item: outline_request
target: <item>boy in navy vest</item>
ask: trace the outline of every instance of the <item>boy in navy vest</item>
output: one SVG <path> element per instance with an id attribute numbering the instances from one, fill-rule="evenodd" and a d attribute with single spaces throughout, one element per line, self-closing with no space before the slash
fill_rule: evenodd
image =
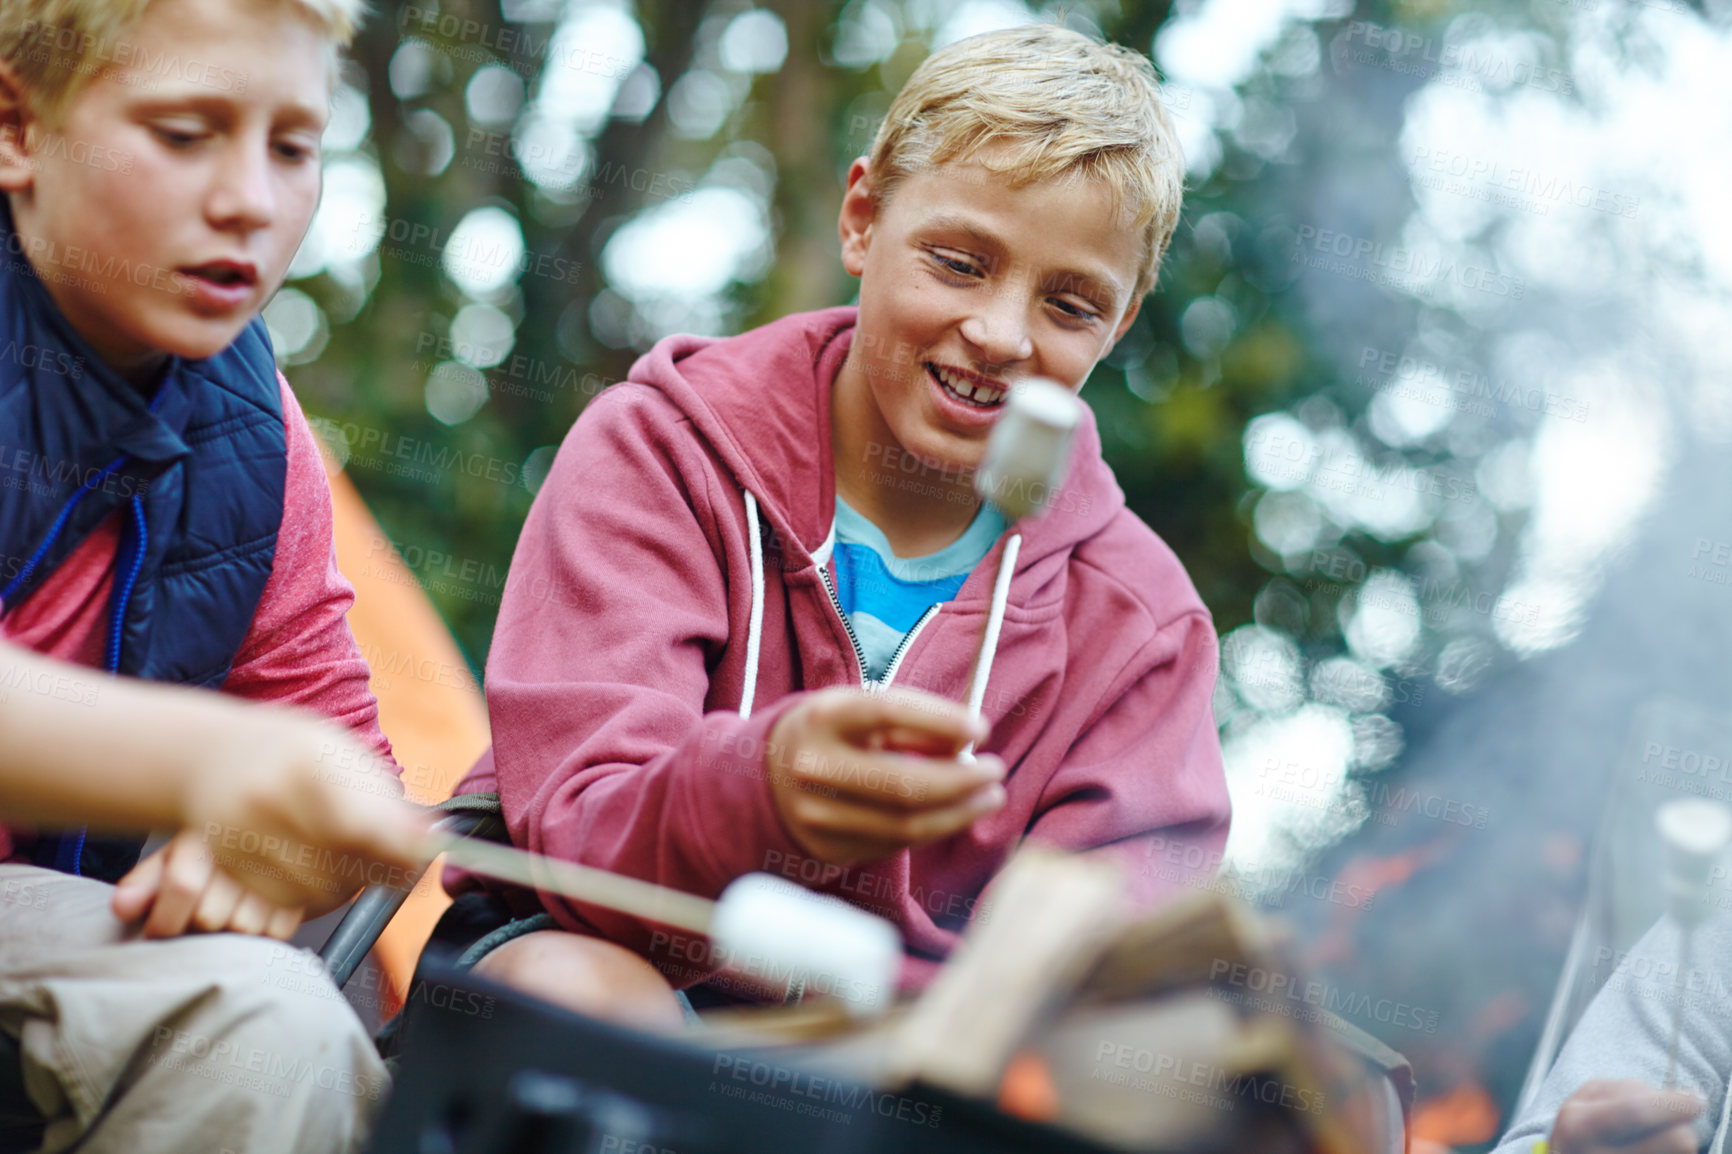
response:
<path id="1" fill-rule="evenodd" d="M 341 47 L 352 37 L 360 0 L 7 0 L 0 10 L 0 534 L 0 636 L 33 651 L 118 673 L 306 707 L 339 722 L 386 758 L 365 663 L 343 619 L 353 592 L 335 568 L 328 492 L 315 440 L 275 363 L 258 311 L 280 284 L 320 198 L 320 146 Z M 307 911 L 277 906 L 217 868 L 198 830 L 139 862 L 136 846 L 77 833 L 54 838 L 13 831 L 0 844 L 0 881 L 29 886 L 30 902 L 0 903 L 0 1029 L 18 1041 L 31 1100 L 47 1119 L 46 1151 L 84 1139 L 80 1150 L 342 1150 L 360 1143 L 385 1075 L 364 1032 L 323 974 L 307 973 L 306 955 L 252 934 L 286 939 Z"/>

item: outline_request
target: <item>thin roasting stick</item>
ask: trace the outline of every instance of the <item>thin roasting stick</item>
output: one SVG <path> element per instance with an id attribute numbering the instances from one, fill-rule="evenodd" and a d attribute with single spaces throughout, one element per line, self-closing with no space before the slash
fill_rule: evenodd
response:
<path id="1" fill-rule="evenodd" d="M 481 874 L 621 912 L 700 935 L 708 935 L 717 903 L 683 892 L 597 868 L 560 861 L 493 843 L 445 835 L 435 838 L 440 851 L 445 853 L 449 863 Z"/>
<path id="2" fill-rule="evenodd" d="M 585 903 L 604 907 L 711 938 L 717 959 L 748 963 L 759 976 L 786 976 L 789 989 L 811 989 L 839 1000 L 853 1016 L 872 1016 L 893 1004 L 902 957 L 901 937 L 889 922 L 832 896 L 815 894 L 791 882 L 760 873 L 747 874 L 731 883 L 717 902 L 652 883 L 503 846 L 436 834 L 427 848 L 444 850 L 450 864 Z"/>
<path id="3" fill-rule="evenodd" d="M 1681 1023 L 1683 995 L 1685 990 L 1685 978 L 1693 935 L 1693 927 L 1687 924 L 1682 927 L 1679 945 L 1679 956 L 1675 984 L 1667 1072 L 1663 1088 L 1669 1091 L 1676 1089 L 1676 1073 Z"/>
<path id="4" fill-rule="evenodd" d="M 1012 528 L 1024 517 L 1039 515 L 1065 477 L 1074 430 L 1080 417 L 1080 403 L 1074 394 L 1052 381 L 1031 377 L 1012 388 L 1005 402 L 1006 408 L 992 427 L 981 466 L 975 475 L 975 491 L 998 509 Z M 978 722 L 1007 598 L 1022 539 L 1020 533 L 1013 533 L 1006 542 L 995 579 L 992 606 L 979 643 L 967 702 L 969 719 Z M 958 756 L 963 763 L 975 761 L 972 741 Z"/>

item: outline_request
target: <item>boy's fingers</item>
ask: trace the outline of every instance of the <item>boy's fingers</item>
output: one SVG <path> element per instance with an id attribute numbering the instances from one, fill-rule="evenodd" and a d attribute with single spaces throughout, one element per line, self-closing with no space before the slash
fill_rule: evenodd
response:
<path id="1" fill-rule="evenodd" d="M 164 858 L 163 877 L 144 928 L 145 937 L 163 938 L 178 936 L 186 931 L 195 910 L 215 872 L 215 867 L 202 843 L 183 836 L 170 843 L 162 852 Z"/>
<path id="2" fill-rule="evenodd" d="M 428 838 L 432 827 L 443 814 L 399 799 L 379 796 L 375 793 L 343 798 L 325 807 L 327 815 L 319 832 L 317 842 L 341 853 L 406 869 L 424 867 L 437 852 Z"/>
<path id="3" fill-rule="evenodd" d="M 950 758 L 936 759 L 892 753 L 869 753 L 840 745 L 796 773 L 801 790 L 897 811 L 917 812 L 956 804 L 984 787 L 1003 778 L 1002 760 L 988 754 L 973 764 L 961 764 Z"/>
<path id="4" fill-rule="evenodd" d="M 226 927 L 233 932 L 256 936 L 264 934 L 277 908 L 255 893 L 247 892 L 238 903 Z"/>
<path id="5" fill-rule="evenodd" d="M 1602 1140 L 1611 1144 L 1627 1144 L 1673 1126 L 1691 1122 L 1702 1111 L 1702 1100 L 1690 1094 L 1650 1090 L 1643 1095 L 1593 1103 L 1583 1109 L 1594 1119 L 1589 1124 Z"/>
<path id="6" fill-rule="evenodd" d="M 288 942 L 302 921 L 304 909 L 296 907 L 279 907 L 272 913 L 265 930 L 265 936 Z"/>
<path id="7" fill-rule="evenodd" d="M 964 801 L 951 806 L 910 813 L 898 813 L 844 799 L 806 795 L 796 800 L 794 806 L 795 815 L 802 824 L 824 834 L 848 836 L 904 846 L 917 845 L 950 836 L 1003 804 L 1004 796 L 1002 786 L 991 785 Z"/>
<path id="8" fill-rule="evenodd" d="M 1702 1098 L 1686 1092 L 1656 1090 L 1640 1082 L 1593 1082 L 1578 1091 L 1560 1112 L 1557 1127 L 1568 1146 L 1568 1139 L 1610 1146 L 1628 1146 L 1649 1138 L 1654 1138 L 1673 1127 L 1690 1123 L 1702 1112 Z"/>
<path id="9" fill-rule="evenodd" d="M 208 885 L 199 900 L 193 916 L 193 923 L 197 929 L 209 932 L 218 932 L 226 926 L 243 895 L 240 885 L 219 871 L 212 876 Z"/>
<path id="10" fill-rule="evenodd" d="M 872 734 L 872 747 L 896 752 L 938 757 L 953 757 L 959 747 L 948 735 L 937 735 L 924 731 L 897 725 L 887 727 Z"/>
<path id="11" fill-rule="evenodd" d="M 952 751 L 969 743 L 983 741 L 988 731 L 984 721 L 971 721 L 964 705 L 920 690 L 902 688 L 879 693 L 849 692 L 839 694 L 828 705 L 827 713 L 833 730 L 855 744 L 864 745 L 872 733 L 892 730 L 905 735 L 920 735 L 924 740 L 946 742 Z"/>
<path id="12" fill-rule="evenodd" d="M 443 815 L 440 811 L 423 809 L 408 802 L 389 802 L 368 809 L 366 825 L 356 829 L 350 841 L 350 849 L 369 858 L 407 869 L 425 868 L 439 849 L 430 839 L 432 828 Z"/>
<path id="13" fill-rule="evenodd" d="M 160 884 L 163 866 L 162 853 L 158 852 L 148 856 L 120 879 L 111 901 L 111 910 L 122 923 L 135 922 L 145 915 L 156 895 Z"/>
<path id="14" fill-rule="evenodd" d="M 1699 1148 L 1693 1126 L 1687 1123 L 1679 1123 L 1654 1133 L 1633 1145 L 1619 1145 L 1615 1148 L 1618 1154 L 1696 1154 Z"/>

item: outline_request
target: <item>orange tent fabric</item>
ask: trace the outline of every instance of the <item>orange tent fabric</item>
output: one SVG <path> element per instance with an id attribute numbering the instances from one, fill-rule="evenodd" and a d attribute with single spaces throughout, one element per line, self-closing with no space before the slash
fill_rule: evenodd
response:
<path id="1" fill-rule="evenodd" d="M 371 687 L 378 700 L 381 727 L 393 745 L 409 797 L 424 804 L 443 800 L 491 741 L 485 703 L 480 687 L 441 617 L 346 475 L 329 469 L 334 509 L 336 551 L 339 568 L 356 589 L 356 599 L 346 618 L 372 670 Z M 427 884 L 418 886 L 382 936 L 373 953 L 391 987 L 387 993 L 400 1003 L 431 929 L 450 900 L 436 883 L 441 862 L 435 862 Z"/>

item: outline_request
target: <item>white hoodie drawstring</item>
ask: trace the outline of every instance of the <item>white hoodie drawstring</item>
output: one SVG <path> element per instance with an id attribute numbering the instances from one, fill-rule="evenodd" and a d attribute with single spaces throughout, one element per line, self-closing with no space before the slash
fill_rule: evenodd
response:
<path id="1" fill-rule="evenodd" d="M 764 584 L 761 529 L 756 499 L 749 490 L 742 489 L 748 522 L 751 584 L 751 602 L 746 657 L 746 670 L 739 711 L 741 719 L 749 718 L 753 707 L 760 656 L 762 622 L 765 592 Z"/>
<path id="2" fill-rule="evenodd" d="M 971 722 L 978 722 L 981 714 L 985 691 L 998 644 L 1011 581 L 1022 541 L 1021 535 L 1017 533 L 1010 536 L 1006 542 L 997 571 L 988 620 L 967 701 L 968 716 Z M 971 741 L 958 757 L 971 763 L 974 759 L 974 746 Z"/>
<path id="3" fill-rule="evenodd" d="M 749 490 L 742 489 L 748 527 L 751 583 L 751 599 L 744 683 L 738 712 L 742 719 L 749 718 L 754 704 L 759 667 L 765 590 L 763 570 L 762 532 L 756 498 Z M 997 572 L 987 623 L 967 700 L 970 721 L 977 721 L 981 715 L 985 692 L 998 645 L 1011 582 L 1022 542 L 1021 534 L 1012 534 L 1006 541 Z M 965 760 L 973 760 L 973 746 L 971 742 L 960 755 Z"/>

